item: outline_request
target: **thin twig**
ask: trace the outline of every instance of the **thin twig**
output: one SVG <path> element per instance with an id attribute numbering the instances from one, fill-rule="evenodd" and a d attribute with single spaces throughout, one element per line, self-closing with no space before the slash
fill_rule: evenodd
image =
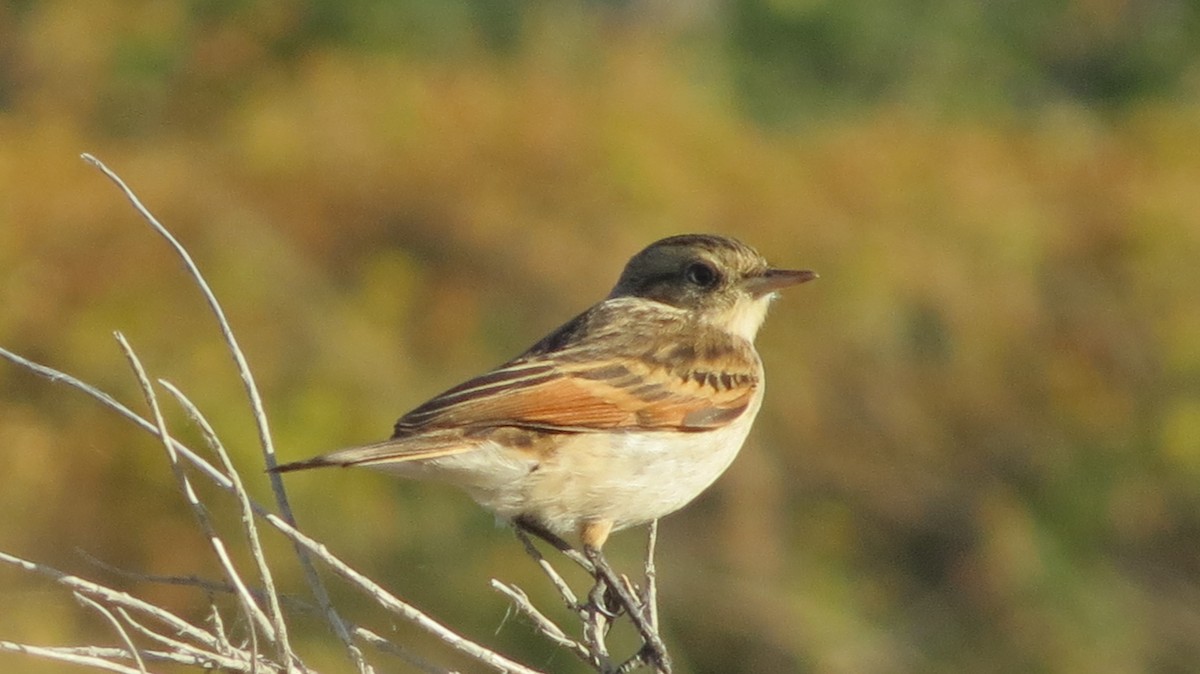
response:
<path id="1" fill-rule="evenodd" d="M 0 641 L 0 650 L 25 653 L 50 658 L 126 673 L 141 674 L 137 669 L 132 669 L 112 661 L 117 659 L 130 660 L 130 654 L 122 648 L 88 646 L 80 647 L 41 647 L 5 641 Z M 175 652 L 143 649 L 140 654 L 146 661 L 169 663 L 209 670 L 222 670 L 251 673 L 251 665 L 246 661 L 220 657 L 210 653 L 195 655 Z"/>
<path id="2" fill-rule="evenodd" d="M 558 645 L 574 653 L 586 662 L 591 662 L 590 654 L 587 648 L 582 644 L 568 636 L 561 628 L 535 607 L 525 592 L 516 585 L 504 583 L 495 579 L 491 579 L 491 586 L 511 600 L 518 611 L 533 621 L 539 632 Z"/>
<path id="3" fill-rule="evenodd" d="M 107 602 L 151 617 L 176 633 L 181 634 L 209 648 L 215 648 L 218 642 L 210 634 L 167 610 L 129 595 L 63 572 L 48 566 L 19 558 L 0 551 L 0 562 L 21 568 L 26 571 L 45 576 L 73 590 L 91 597 L 100 598 Z"/>
<path id="4" fill-rule="evenodd" d="M 535 561 L 555 586 L 571 610 L 577 612 L 584 628 L 583 642 L 594 668 L 603 673 L 628 672 L 644 664 L 652 664 L 660 674 L 671 674 L 670 657 L 658 631 L 657 607 L 647 606 L 647 597 L 656 602 L 656 589 L 650 587 L 645 595 L 625 574 L 617 575 L 599 551 L 591 550 L 583 555 L 553 534 L 540 533 L 537 527 L 519 523 L 515 530 L 526 551 Z M 540 553 L 529 536 L 530 532 L 545 539 L 566 556 L 580 564 L 595 580 L 595 584 L 589 593 L 587 602 L 580 604 L 572 591 L 554 567 Z M 629 615 L 645 646 L 619 666 L 613 665 L 605 643 L 605 638 L 615 616 L 613 611 L 622 611 Z M 651 525 L 650 540 L 648 544 L 646 566 L 650 585 L 655 577 L 653 558 L 657 532 L 657 521 Z M 620 607 L 613 607 L 609 601 L 609 596 L 615 596 Z"/>
<path id="5" fill-rule="evenodd" d="M 597 571 L 596 577 L 599 584 L 602 579 L 617 596 L 646 645 L 650 647 L 656 668 L 663 674 L 671 674 L 672 668 L 669 654 L 656 629 L 651 625 L 635 592 L 629 591 L 628 584 L 617 575 L 599 550 L 588 550 Z"/>
<path id="6" fill-rule="evenodd" d="M 122 333 L 118 331 L 115 335 L 140 385 L 158 430 L 158 435 L 167 453 L 172 472 L 198 525 L 208 541 L 226 577 L 237 590 L 235 594 L 249 624 L 248 628 L 252 639 L 256 641 L 255 626 L 277 647 L 281 662 L 289 662 L 294 656 L 286 639 L 286 634 L 277 634 L 270 621 L 255 601 L 235 567 L 226 547 L 212 523 L 207 509 L 199 499 L 180 463 L 151 383 L 140 360 Z"/>
<path id="7" fill-rule="evenodd" d="M 106 572 L 125 579 L 142 583 L 188 587 L 198 589 L 211 594 L 233 594 L 237 590 L 231 585 L 224 582 L 210 580 L 194 576 L 179 576 L 148 574 L 126 570 L 112 565 L 100 559 L 81 549 L 74 551 L 89 564 Z"/>
<path id="8" fill-rule="evenodd" d="M 455 649 L 488 665 L 501 672 L 537 672 L 461 636 L 419 610 L 388 593 L 375 583 L 351 568 L 320 544 L 301 532 L 288 522 L 256 503 L 251 502 L 254 513 L 291 540 L 319 558 L 338 574 L 375 599 L 382 606 L 428 631 Z M 143 430 L 157 437 L 158 432 L 155 426 L 104 392 L 70 375 L 19 356 L 0 347 L 0 356 L 52 381 L 64 383 L 89 395 L 126 418 Z M 232 493 L 233 485 L 231 479 L 215 468 L 205 459 L 176 439 L 171 442 L 182 457 L 192 464 L 221 489 Z M 23 561 L 0 552 L 0 562 L 9 559 Z M 109 592 L 113 592 L 101 586 L 95 586 Z"/>
<path id="9" fill-rule="evenodd" d="M 118 608 L 117 611 L 125 622 L 137 632 L 147 639 L 167 648 L 176 653 L 199 658 L 211 658 L 215 656 L 237 663 L 244 661 L 253 663 L 257 661 L 257 656 L 231 646 L 215 628 L 214 635 L 224 647 L 212 650 L 205 650 L 156 632 L 132 617 L 122 609 Z M 272 667 L 274 671 L 279 667 Z"/>
<path id="10" fill-rule="evenodd" d="M 569 609 L 577 611 L 579 607 L 579 603 L 577 597 L 569 585 L 561 575 L 536 547 L 526 532 L 515 526 L 514 532 L 526 551 L 552 583 Z"/>
<path id="11" fill-rule="evenodd" d="M 515 527 L 514 532 L 528 554 L 535 562 L 555 587 L 567 608 L 577 614 L 583 630 L 583 641 L 578 643 L 585 654 L 585 660 L 600 673 L 612 670 L 612 664 L 605 638 L 610 627 L 610 619 L 606 612 L 600 608 L 601 598 L 590 597 L 588 601 L 581 603 L 577 596 L 554 566 L 538 549 L 528 534 L 521 527 Z M 585 567 L 589 574 L 595 574 L 590 562 L 577 553 L 573 560 Z M 546 634 L 553 640 L 554 635 Z M 516 605 L 521 608 L 519 601 Z"/>
<path id="12" fill-rule="evenodd" d="M 78 601 L 94 609 L 109 622 L 125 644 L 138 669 L 141 674 L 148 674 L 143 660 L 137 647 L 120 621 L 109 609 L 98 602 L 76 591 L 74 595 Z"/>
<path id="13" fill-rule="evenodd" d="M 613 668 L 612 662 L 606 642 L 607 633 L 610 627 L 610 619 L 608 613 L 602 608 L 603 600 L 601 592 L 593 592 L 588 602 L 580 608 L 580 617 L 583 627 L 583 633 L 584 641 L 589 651 L 592 666 L 604 674 L 611 672 Z M 595 590 L 602 590 L 601 586 L 597 584 Z"/>
<path id="14" fill-rule="evenodd" d="M 0 357 L 49 380 L 54 383 L 62 383 L 85 393 L 141 429 L 157 437 L 158 431 L 154 424 L 139 415 L 107 393 L 69 374 L 45 365 L 37 363 L 0 347 Z M 232 480 L 186 446 L 176 440 L 171 440 L 174 449 L 223 489 L 232 490 Z M 256 506 L 258 511 L 267 512 L 260 506 Z"/>
<path id="15" fill-rule="evenodd" d="M 21 644 L 0 640 L 0 651 L 5 651 L 25 654 L 77 665 L 81 665 L 123 674 L 143 674 L 139 670 L 109 661 L 106 657 L 111 657 L 113 649 L 74 649 L 54 647 L 43 647 Z M 93 651 L 106 653 L 106 655 L 93 655 Z"/>
<path id="16" fill-rule="evenodd" d="M 168 381 L 159 378 L 159 383 L 171 393 L 193 421 L 199 427 L 206 442 L 221 463 L 225 473 L 230 479 L 232 490 L 238 501 L 241 512 L 241 522 L 251 555 L 258 569 L 259 576 L 267 602 L 272 623 L 279 634 L 286 635 L 286 626 L 279 596 L 274 584 L 273 575 L 267 562 L 255 520 L 249 495 L 223 444 L 207 419 L 184 393 Z"/>
<path id="17" fill-rule="evenodd" d="M 432 663 L 367 629 L 360 626 L 355 626 L 352 631 L 355 636 L 371 645 L 380 651 L 399 658 L 409 664 L 427 674 L 457 674 L 453 671 Z"/>
<path id="18" fill-rule="evenodd" d="M 250 402 L 267 469 L 276 467 L 277 463 L 273 442 L 262 399 L 247 361 L 218 300 L 189 253 L 143 204 L 130 187 L 100 160 L 89 154 L 83 154 L 82 158 L 99 170 L 117 186 L 141 217 L 161 236 L 166 240 L 181 259 L 214 314 L 229 351 L 234 360 Z M 302 549 L 297 548 L 296 553 L 309 586 L 333 630 L 362 674 L 373 674 L 373 671 L 353 642 L 345 623 L 334 608 L 324 585 L 312 562 Z M 279 510 L 287 521 L 294 524 L 295 520 L 282 480 L 277 473 L 269 473 L 269 479 Z M 286 643 L 286 635 L 279 634 L 280 643 Z"/>
<path id="19" fill-rule="evenodd" d="M 650 522 L 648 529 L 646 559 L 644 569 L 645 579 L 644 602 L 647 609 L 649 623 L 656 632 L 660 629 L 657 601 L 657 575 L 655 561 L 659 521 L 655 519 Z"/>
<path id="20" fill-rule="evenodd" d="M 299 531 L 276 515 L 267 512 L 265 520 L 294 542 L 304 547 L 311 553 L 326 564 L 338 575 L 349 581 L 371 597 L 379 605 L 424 629 L 456 649 L 501 672 L 517 674 L 538 674 L 536 671 L 463 637 L 418 609 L 394 596 L 369 578 L 352 568 L 330 552 L 326 547 Z"/>
<path id="21" fill-rule="evenodd" d="M 210 606 L 211 612 L 211 616 L 209 620 L 213 627 L 212 630 L 220 645 L 220 653 L 227 653 L 233 652 L 235 648 L 229 641 L 219 609 L 215 603 Z M 252 654 L 256 659 L 259 653 L 256 652 Z"/>

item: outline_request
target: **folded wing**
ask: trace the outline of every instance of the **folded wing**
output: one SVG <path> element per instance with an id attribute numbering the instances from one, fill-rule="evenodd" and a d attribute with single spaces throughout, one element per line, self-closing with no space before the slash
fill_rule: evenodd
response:
<path id="1" fill-rule="evenodd" d="M 736 337 L 702 326 L 681 326 L 679 315 L 670 314 L 647 317 L 633 323 L 640 334 L 630 334 L 629 321 L 615 321 L 604 303 L 572 321 L 517 359 L 442 393 L 405 415 L 396 424 L 393 439 L 377 444 L 351 448 L 277 468 L 279 472 L 326 465 L 357 465 L 433 459 L 472 450 L 494 433 L 515 431 L 543 434 L 662 431 L 700 432 L 720 428 L 736 420 L 750 408 L 760 384 L 760 364 L 750 345 Z M 683 345 L 672 339 L 665 350 L 654 350 L 656 330 L 687 334 L 694 343 Z M 574 339 L 578 332 L 588 332 L 587 340 Z"/>
<path id="2" fill-rule="evenodd" d="M 474 379 L 433 399 L 404 416 L 396 425 L 396 438 L 432 429 L 452 427 L 511 426 L 557 432 L 680 430 L 701 431 L 722 427 L 740 416 L 749 407 L 759 383 L 755 363 L 694 362 L 685 368 L 672 368 L 662 363 L 628 356 L 596 362 L 519 361 Z"/>

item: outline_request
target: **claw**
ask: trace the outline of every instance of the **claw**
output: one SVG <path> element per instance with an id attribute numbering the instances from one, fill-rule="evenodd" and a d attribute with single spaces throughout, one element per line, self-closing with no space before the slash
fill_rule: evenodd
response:
<path id="1" fill-rule="evenodd" d="M 615 619 L 621 615 L 624 608 L 619 599 L 605 581 L 598 578 L 596 583 L 589 594 L 589 600 L 591 604 L 600 613 L 610 620 Z"/>

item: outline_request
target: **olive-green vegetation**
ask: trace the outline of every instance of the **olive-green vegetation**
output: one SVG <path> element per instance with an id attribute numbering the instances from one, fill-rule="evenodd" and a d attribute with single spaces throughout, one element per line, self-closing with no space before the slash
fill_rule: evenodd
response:
<path id="1" fill-rule="evenodd" d="M 137 407 L 140 396 L 110 333 L 122 329 L 155 375 L 177 383 L 214 419 L 260 498 L 267 498 L 246 402 L 210 316 L 176 260 L 105 180 L 76 157 L 90 151 L 119 171 L 190 248 L 225 304 L 260 383 L 283 459 L 385 437 L 398 414 L 461 379 L 506 359 L 605 293 L 628 256 L 658 236 L 706 230 L 742 237 L 779 265 L 814 268 L 822 277 L 781 297 L 759 340 L 769 377 L 766 405 L 746 450 L 709 494 L 662 525 L 660 568 L 665 635 L 683 672 L 1186 672 L 1200 667 L 1200 112 L 1200 7 L 1189 1 L 835 2 L 824 0 L 559 4 L 529 1 L 61 2 L 0 4 L 0 345 L 98 383 Z M 0 549 L 115 582 L 202 620 L 206 599 L 183 590 L 114 579 L 79 556 L 79 549 L 120 567 L 161 575 L 216 574 L 215 564 L 180 500 L 157 444 L 77 394 L 0 363 Z M 520 582 L 547 606 L 555 600 L 510 535 L 458 493 L 359 471 L 288 476 L 301 524 L 350 562 L 465 632 L 547 671 L 579 671 L 571 656 L 550 651 L 486 584 L 491 576 Z M 0 570 L 0 638 L 46 643 L 118 642 L 106 625 L 45 583 Z M 329 672 L 348 669 L 317 619 L 299 620 L 301 647 Z M 626 569 L 638 564 L 641 535 L 616 535 L 610 554 Z M 271 537 L 285 588 L 305 592 L 284 544 Z M 387 633 L 394 625 L 339 591 L 348 614 Z M 394 638 L 467 668 L 403 624 Z M 63 671 L 25 658 L 1 657 L 5 671 Z M 216 514 L 233 518 L 231 504 L 214 495 Z"/>

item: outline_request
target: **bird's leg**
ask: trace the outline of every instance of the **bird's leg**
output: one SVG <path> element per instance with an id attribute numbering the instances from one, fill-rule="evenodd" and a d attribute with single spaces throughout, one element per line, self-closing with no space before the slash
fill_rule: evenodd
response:
<path id="1" fill-rule="evenodd" d="M 612 528 L 612 523 L 607 521 L 594 521 L 583 524 L 580 528 L 580 538 L 583 544 L 584 553 L 595 569 L 594 576 L 597 582 L 597 589 L 603 584 L 607 584 L 609 592 L 613 593 L 627 612 L 650 652 L 648 656 L 660 672 L 667 674 L 671 673 L 671 663 L 666 647 L 657 631 L 646 614 L 645 605 L 636 598 L 622 578 L 618 576 L 608 563 L 601 550 L 602 545 Z"/>
<path id="2" fill-rule="evenodd" d="M 513 524 L 518 528 L 545 541 L 550 544 L 561 552 L 565 552 L 574 549 L 566 541 L 532 518 L 522 515 L 517 517 L 513 520 Z"/>
<path id="3" fill-rule="evenodd" d="M 523 531 L 544 540 L 567 556 L 581 564 L 594 578 L 596 583 L 589 595 L 589 602 L 608 619 L 615 618 L 623 608 L 629 615 L 645 644 L 643 651 L 645 661 L 654 664 L 660 673 L 671 674 L 671 662 L 665 646 L 647 613 L 646 604 L 635 597 L 626 583 L 616 573 L 608 563 L 600 549 L 612 530 L 612 522 L 602 520 L 587 522 L 580 526 L 579 533 L 584 552 L 582 556 L 563 539 L 532 518 L 521 516 L 513 520 L 514 525 Z"/>
<path id="4" fill-rule="evenodd" d="M 588 573 L 594 576 L 595 572 L 589 560 L 572 547 L 569 543 L 532 518 L 522 515 L 513 519 L 514 526 L 523 531 L 547 542 L 567 557 L 577 563 Z"/>
<path id="5" fill-rule="evenodd" d="M 591 571 L 596 583 L 589 595 L 589 600 L 610 619 L 617 617 L 623 608 L 632 615 L 640 611 L 636 604 L 631 604 L 619 595 L 626 588 L 609 566 L 606 573 L 601 573 L 601 563 L 607 568 L 607 563 L 600 551 L 612 528 L 611 522 L 601 520 L 588 522 L 580 525 L 579 536 L 583 545 L 584 555 L 592 567 Z"/>

